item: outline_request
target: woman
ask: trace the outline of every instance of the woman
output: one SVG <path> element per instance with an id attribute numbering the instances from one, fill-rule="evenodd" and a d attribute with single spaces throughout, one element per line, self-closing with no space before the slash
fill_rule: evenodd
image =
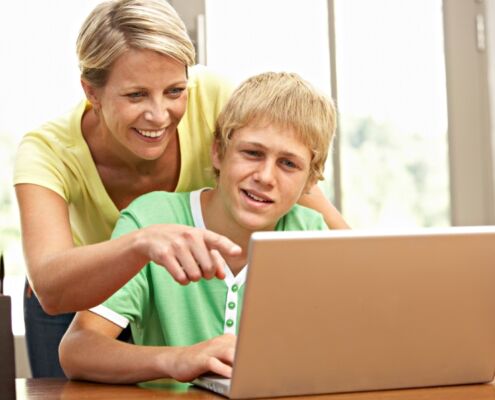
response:
<path id="1" fill-rule="evenodd" d="M 204 68 L 194 67 L 194 48 L 178 15 L 164 0 L 115 0 L 99 4 L 82 26 L 77 43 L 82 85 L 87 98 L 68 115 L 27 134 L 20 145 L 16 161 L 14 182 L 21 215 L 22 235 L 30 285 L 38 298 L 28 288 L 25 306 L 26 334 L 33 376 L 63 376 L 57 357 L 58 344 L 73 315 L 49 316 L 89 308 L 100 303 L 122 286 L 150 260 L 162 265 L 182 284 L 202 278 L 223 277 L 222 255 L 235 255 L 241 249 L 226 238 L 207 231 L 176 225 L 154 225 L 112 241 L 108 240 L 120 211 L 139 195 L 155 190 L 188 191 L 214 184 L 209 153 L 215 120 L 231 91 L 230 86 Z M 313 194 L 305 196 L 304 203 L 322 211 L 329 225 L 335 228 L 346 227 L 344 220 L 316 188 Z"/>

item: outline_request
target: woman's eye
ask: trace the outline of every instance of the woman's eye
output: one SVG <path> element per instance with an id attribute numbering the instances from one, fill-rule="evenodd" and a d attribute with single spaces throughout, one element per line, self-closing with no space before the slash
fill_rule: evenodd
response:
<path id="1" fill-rule="evenodd" d="M 173 88 L 167 91 L 167 93 L 173 97 L 178 97 L 184 92 L 185 88 L 181 87 L 176 87 L 178 88 Z"/>
<path id="2" fill-rule="evenodd" d="M 143 92 L 133 92 L 126 95 L 127 97 L 133 100 L 136 100 L 141 98 L 145 96 L 145 93 Z"/>

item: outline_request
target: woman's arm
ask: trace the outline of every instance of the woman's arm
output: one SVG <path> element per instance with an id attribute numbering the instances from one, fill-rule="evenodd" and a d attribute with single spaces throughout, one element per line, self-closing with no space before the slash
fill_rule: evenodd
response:
<path id="1" fill-rule="evenodd" d="M 206 230 L 178 225 L 157 225 L 138 230 L 115 239 L 91 245 L 75 247 L 72 238 L 67 204 L 58 194 L 41 186 L 29 184 L 16 185 L 16 193 L 20 209 L 23 244 L 29 279 L 32 286 L 46 312 L 52 314 L 88 309 L 102 302 L 121 287 L 151 260 L 165 267 L 179 283 L 184 284 L 201 278 L 224 277 L 222 254 L 226 256 L 239 254 L 241 249 L 227 238 Z"/>
<path id="2" fill-rule="evenodd" d="M 80 379 L 110 383 L 133 383 L 161 378 L 170 377 L 180 381 L 190 381 L 202 374 L 208 372 L 213 372 L 227 377 L 231 375 L 236 339 L 234 335 L 227 334 L 191 346 L 175 347 L 140 346 L 119 341 L 115 339 L 122 329 L 116 325 L 102 317 L 89 311 L 84 311 L 77 314 L 61 342 L 59 350 L 60 361 L 66 375 L 72 379 Z"/>
<path id="3" fill-rule="evenodd" d="M 340 213 L 323 193 L 321 189 L 316 185 L 314 185 L 308 194 L 304 194 L 300 199 L 298 203 L 301 205 L 314 209 L 322 214 L 329 228 L 334 229 L 349 229 L 350 227 L 345 221 Z"/>

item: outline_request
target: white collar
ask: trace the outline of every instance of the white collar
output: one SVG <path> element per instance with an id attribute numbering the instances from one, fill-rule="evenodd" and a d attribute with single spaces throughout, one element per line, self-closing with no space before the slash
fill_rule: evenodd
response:
<path id="1" fill-rule="evenodd" d="M 198 190 L 190 192 L 190 206 L 193 220 L 195 227 L 199 228 L 206 229 L 203 216 L 201 204 L 201 193 L 207 190 L 211 190 L 211 188 L 203 188 Z M 225 281 L 228 287 L 230 287 L 234 284 L 237 284 L 239 286 L 243 285 L 245 281 L 247 270 L 247 264 L 241 270 L 235 277 L 229 267 L 225 266 L 225 272 L 226 276 Z"/>

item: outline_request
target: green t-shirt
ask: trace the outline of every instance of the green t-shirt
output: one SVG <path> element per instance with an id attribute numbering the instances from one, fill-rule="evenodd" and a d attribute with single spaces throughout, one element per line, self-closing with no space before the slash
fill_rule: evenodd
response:
<path id="1" fill-rule="evenodd" d="M 242 305 L 246 267 L 234 277 L 226 267 L 226 279 L 203 280 L 183 286 L 174 281 L 170 274 L 162 267 L 150 262 L 130 281 L 101 305 L 91 310 L 124 328 L 130 322 L 134 343 L 144 345 L 164 345 L 173 346 L 190 345 L 228 332 L 237 333 L 237 327 Z M 153 192 L 140 197 L 121 213 L 112 237 L 117 237 L 143 227 L 155 224 L 180 224 L 204 228 L 200 202 L 200 190 L 188 193 Z M 296 205 L 285 216 L 280 219 L 276 227 L 277 231 L 300 230 L 325 230 L 327 227 L 321 215 L 313 210 Z"/>

